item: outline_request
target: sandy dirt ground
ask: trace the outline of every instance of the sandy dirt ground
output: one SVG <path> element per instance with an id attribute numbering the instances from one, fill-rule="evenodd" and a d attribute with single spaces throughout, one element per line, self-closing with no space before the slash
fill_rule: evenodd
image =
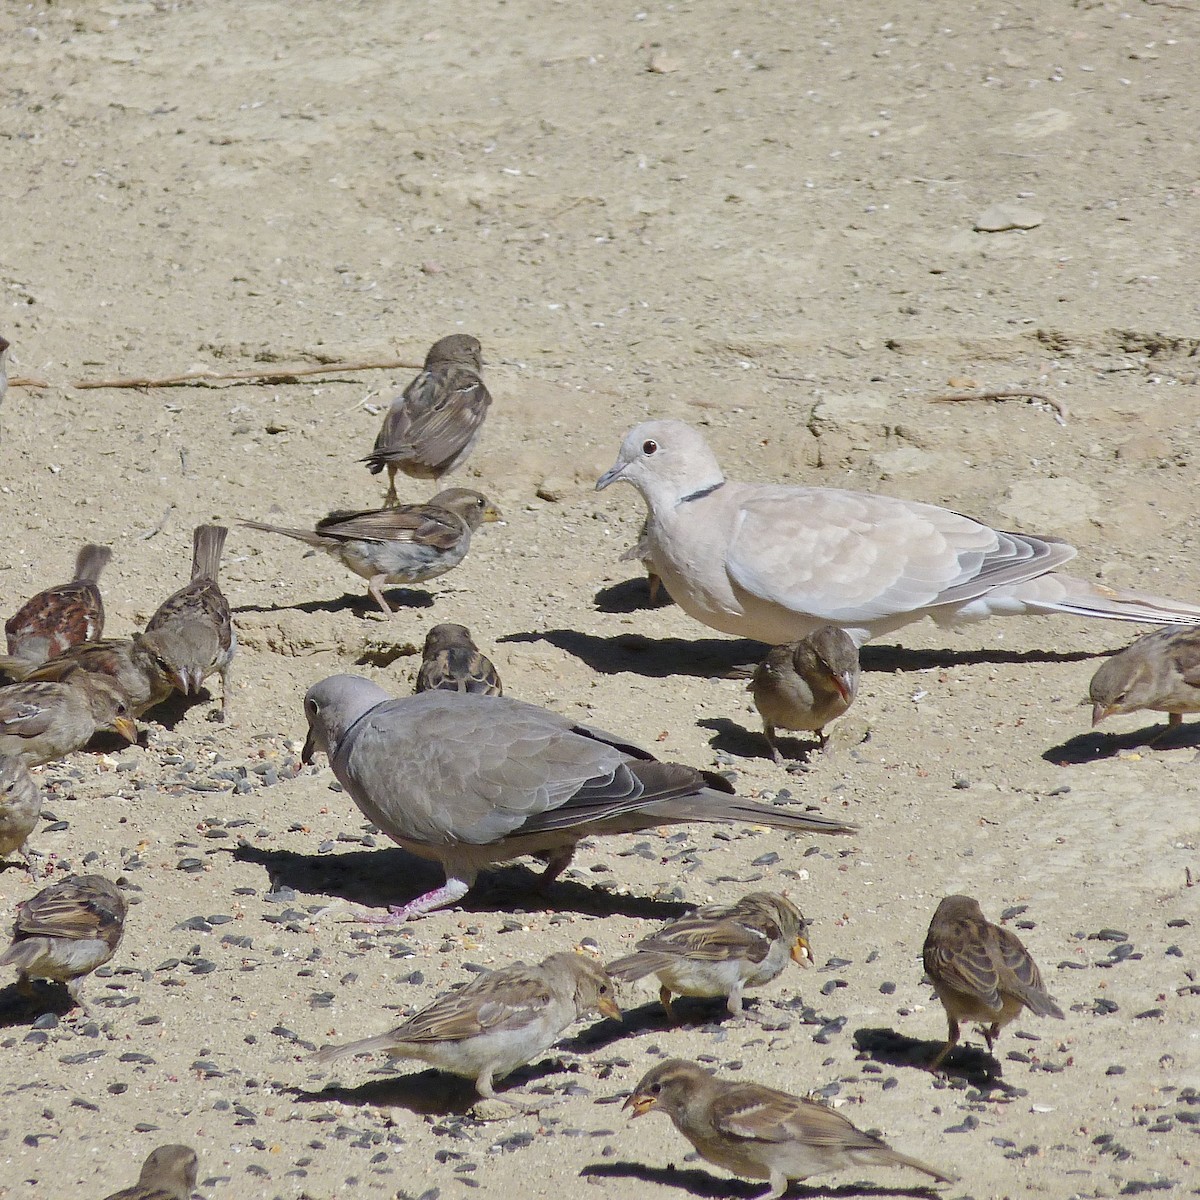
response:
<path id="1" fill-rule="evenodd" d="M 212 519 L 232 526 L 222 578 L 240 636 L 231 724 L 211 724 L 209 702 L 149 713 L 141 746 L 78 754 L 40 771 L 47 811 L 33 844 L 56 875 L 86 868 L 124 879 L 133 905 L 118 955 L 84 986 L 94 1012 L 41 1018 L 0 980 L 0 1196 L 100 1196 L 130 1183 L 151 1147 L 184 1140 L 200 1152 L 200 1194 L 218 1198 L 552 1196 L 752 1196 L 761 1188 L 702 1165 L 662 1116 L 628 1123 L 618 1101 L 661 1056 L 697 1057 L 723 1073 L 823 1096 L 899 1148 L 962 1174 L 947 1197 L 1200 1195 L 1200 998 L 1196 983 L 1200 814 L 1196 739 L 1151 752 L 1148 714 L 1089 730 L 1088 678 L 1138 628 L 1063 618 L 997 621 L 948 634 L 924 623 L 867 648 L 853 736 L 795 776 L 767 760 L 744 684 L 724 676 L 762 648 L 708 632 L 672 606 L 650 608 L 636 564 L 620 563 L 643 515 L 631 489 L 591 490 L 629 426 L 650 415 L 701 424 L 731 476 L 885 490 L 1078 544 L 1077 573 L 1194 600 L 1200 595 L 1195 476 L 1200 440 L 1198 8 L 1171 3 L 633 4 L 167 1 L 2 6 L 0 331 L 13 342 L 11 372 L 50 385 L 12 388 L 0 414 L 0 599 L 5 613 L 67 572 L 84 539 L 115 548 L 103 585 L 112 635 L 131 633 L 187 575 L 192 526 Z M 356 670 L 406 694 L 426 629 L 444 619 L 468 623 L 514 695 L 626 734 L 669 759 L 732 770 L 743 794 L 796 799 L 859 823 L 852 839 L 695 827 L 589 844 L 546 897 L 523 864 L 488 875 L 463 907 L 384 933 L 349 920 L 357 906 L 407 899 L 436 876 L 372 833 L 324 766 L 299 769 L 303 690 L 325 674 Z M 626 993 L 627 1021 L 574 1027 L 554 1054 L 514 1075 L 512 1087 L 558 1102 L 538 1115 L 478 1121 L 469 1088 L 413 1065 L 357 1060 L 318 1071 L 310 1048 L 379 1031 L 482 967 L 585 944 L 612 958 L 687 904 L 785 888 L 811 919 L 816 970 L 791 969 L 759 996 L 760 1023 L 738 1024 L 698 1001 L 670 1028 L 647 990 Z M 506 511 L 454 573 L 408 593 L 395 620 L 382 622 L 355 576 L 295 543 L 236 527 L 245 517 L 306 525 L 332 508 L 377 504 L 383 485 L 362 467 L 386 403 L 414 373 L 404 368 L 222 387 L 82 390 L 79 380 L 393 360 L 418 363 L 432 340 L 459 330 L 481 338 L 495 402 L 478 451 L 456 481 L 482 489 Z M 1019 1020 L 988 1060 L 975 1033 L 945 1079 L 923 1070 L 946 1026 L 920 965 L 921 941 L 938 898 L 966 890 L 1026 940 L 1067 1020 Z M 915 1174 L 863 1167 L 796 1187 L 799 1195 L 927 1195 Z M 3 920 L 34 885 L 15 865 L 0 875 Z M 1065 410 L 1023 398 L 935 404 L 968 390 L 1039 393 Z"/>

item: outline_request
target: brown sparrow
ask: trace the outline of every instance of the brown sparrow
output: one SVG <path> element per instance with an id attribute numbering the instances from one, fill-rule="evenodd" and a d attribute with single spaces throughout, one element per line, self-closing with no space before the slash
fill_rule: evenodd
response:
<path id="1" fill-rule="evenodd" d="M 110 678 L 126 694 L 131 714 L 138 716 L 166 699 L 173 692 L 172 665 L 178 658 L 176 644 L 169 630 L 133 634 L 130 639 L 106 639 L 80 643 L 39 665 L 23 676 L 26 682 L 72 681 L 81 675 L 91 674 Z M 12 659 L 0 659 L 0 667 L 11 670 Z"/>
<path id="2" fill-rule="evenodd" d="M 198 1158 L 192 1147 L 178 1144 L 158 1146 L 144 1161 L 137 1184 L 109 1195 L 105 1200 L 189 1200 L 196 1186 L 198 1171 Z"/>
<path id="3" fill-rule="evenodd" d="M 1090 683 L 1089 696 L 1093 706 L 1092 727 L 1109 716 L 1147 710 L 1168 713 L 1168 730 L 1181 726 L 1184 713 L 1200 712 L 1200 628 L 1173 629 L 1166 627 L 1147 634 L 1107 660 L 1095 673 Z"/>
<path id="4" fill-rule="evenodd" d="M 756 824 L 787 831 L 850 833 L 856 827 L 805 810 L 759 805 L 737 796 L 725 778 L 678 764 L 661 763 L 627 742 L 536 706 L 506 697 L 425 692 L 395 700 L 369 679 L 336 674 L 312 686 L 304 697 L 309 733 L 301 758 L 309 762 L 317 749 L 326 753 L 336 777 L 367 818 L 410 853 L 442 863 L 448 883 L 394 911 L 386 923 L 401 922 L 463 898 L 483 867 L 529 854 L 547 860 L 543 883 L 555 879 L 569 863 L 577 843 L 587 836 L 635 832 L 667 824 L 701 821 Z"/>
<path id="5" fill-rule="evenodd" d="M 138 739 L 129 698 L 113 679 L 80 671 L 68 681 L 24 682 L 0 688 L 0 754 L 19 758 L 28 766 L 40 765 L 60 758 L 85 746 L 98 731 L 113 732 L 132 744 Z"/>
<path id="6" fill-rule="evenodd" d="M 906 1166 L 944 1182 L 952 1182 L 954 1177 L 888 1146 L 880 1137 L 860 1130 L 835 1110 L 818 1102 L 754 1083 L 719 1079 L 694 1063 L 673 1058 L 656 1065 L 638 1083 L 624 1105 L 636 1118 L 656 1109 L 664 1112 L 704 1159 L 741 1177 L 769 1180 L 770 1188 L 758 1200 L 776 1200 L 786 1192 L 790 1182 L 831 1171 L 868 1166 Z"/>
<path id="7" fill-rule="evenodd" d="M 373 475 L 386 468 L 390 479 L 384 506 L 399 504 L 394 481 L 398 469 L 413 478 L 438 480 L 457 469 L 471 452 L 477 440 L 492 399 L 480 376 L 482 363 L 480 342 L 469 335 L 456 334 L 438 340 L 428 352 L 421 372 L 390 405 L 371 454 L 363 459 Z"/>
<path id="8" fill-rule="evenodd" d="M 158 633 L 163 640 L 170 677 L 176 689 L 186 696 L 195 695 L 208 675 L 219 672 L 222 684 L 222 704 L 219 720 L 227 719 L 230 699 L 230 670 L 237 646 L 228 602 L 217 583 L 221 557 L 228 531 L 224 526 L 202 525 L 194 529 L 192 573 L 190 582 L 163 602 L 147 624 L 146 633 Z"/>
<path id="9" fill-rule="evenodd" d="M 18 907 L 12 943 L 0 957 L 0 966 L 16 966 L 22 990 L 29 990 L 31 979 L 45 979 L 64 983 L 73 999 L 87 1012 L 78 990 L 84 977 L 111 959 L 121 939 L 127 907 L 123 895 L 114 883 L 99 875 L 71 875 L 48 886 Z"/>
<path id="10" fill-rule="evenodd" d="M 42 792 L 21 758 L 8 755 L 0 755 L 0 861 L 16 850 L 22 855 L 28 871 L 33 874 L 27 842 L 39 819 L 42 806 Z"/>
<path id="11" fill-rule="evenodd" d="M 581 954 L 557 952 L 533 967 L 519 965 L 475 976 L 464 988 L 445 994 L 390 1032 L 338 1046 L 326 1047 L 312 1056 L 326 1064 L 350 1055 L 384 1051 L 391 1057 L 415 1058 L 441 1070 L 475 1080 L 478 1095 L 522 1107 L 519 1103 L 496 1095 L 493 1082 L 546 1051 L 570 1024 L 594 1010 L 617 1020 L 622 1015 L 613 997 L 615 987 L 603 967 Z"/>
<path id="12" fill-rule="evenodd" d="M 33 596 L 5 624 L 8 654 L 33 664 L 39 663 L 82 641 L 94 640 L 103 636 L 104 608 L 97 582 L 102 571 L 113 555 L 109 547 L 87 544 L 78 551 L 73 581 L 51 587 Z"/>
<path id="13" fill-rule="evenodd" d="M 661 578 L 655 569 L 647 538 L 647 525 L 644 521 L 638 542 L 621 554 L 619 561 L 626 562 L 640 561 L 646 571 L 650 605 L 657 605 L 659 594 L 663 590 Z"/>
<path id="14" fill-rule="evenodd" d="M 472 534 L 482 523 L 497 521 L 502 517 L 498 509 L 481 494 L 470 489 L 452 488 L 439 493 L 426 503 L 352 512 L 335 511 L 317 523 L 314 532 L 251 521 L 240 522 L 246 527 L 289 536 L 330 553 L 354 573 L 368 580 L 368 592 L 388 617 L 395 615 L 383 595 L 382 586 L 418 583 L 436 577 L 458 565 L 468 552 Z"/>
<path id="15" fill-rule="evenodd" d="M 823 747 L 826 741 L 824 726 L 844 713 L 853 702 L 858 688 L 860 673 L 858 650 L 851 638 L 838 626 L 826 625 L 800 641 L 772 648 L 756 669 L 748 689 L 762 718 L 764 735 L 776 764 L 785 761 L 774 738 L 775 727 L 791 730 L 815 731 Z"/>
<path id="16" fill-rule="evenodd" d="M 422 662 L 416 681 L 415 692 L 436 691 L 464 692 L 486 695 L 502 695 L 502 685 L 494 665 L 475 645 L 467 628 L 454 623 L 444 623 L 432 627 L 427 634 L 424 646 Z"/>
<path id="17" fill-rule="evenodd" d="M 812 959 L 805 918 L 791 901 L 778 893 L 754 892 L 733 904 L 703 905 L 638 942 L 636 952 L 607 965 L 612 978 L 630 982 L 654 973 L 661 983 L 660 998 L 668 1017 L 674 1020 L 671 995 L 726 998 L 729 1011 L 735 1017 L 741 1016 L 744 989 L 765 985 L 783 972 L 789 958 L 801 965 L 811 965 Z"/>
<path id="18" fill-rule="evenodd" d="M 923 948 L 923 964 L 948 1017 L 948 1041 L 930 1065 L 935 1071 L 959 1040 L 959 1022 L 972 1020 L 984 1023 L 983 1033 L 990 1053 L 1000 1030 L 1027 1008 L 1036 1015 L 1063 1019 L 1064 1014 L 1045 989 L 1038 969 L 1022 942 L 1006 928 L 987 922 L 977 901 L 961 894 L 944 897 L 933 916 Z"/>

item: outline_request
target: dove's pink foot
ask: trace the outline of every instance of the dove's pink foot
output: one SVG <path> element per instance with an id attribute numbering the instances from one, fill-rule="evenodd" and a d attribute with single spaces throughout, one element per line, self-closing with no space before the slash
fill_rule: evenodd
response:
<path id="1" fill-rule="evenodd" d="M 425 894 L 402 906 L 391 906 L 387 915 L 365 915 L 360 918 L 361 922 L 387 926 L 397 926 L 435 910 L 455 903 L 464 897 L 469 889 L 469 884 L 456 880 L 451 880 L 444 885 Z"/>

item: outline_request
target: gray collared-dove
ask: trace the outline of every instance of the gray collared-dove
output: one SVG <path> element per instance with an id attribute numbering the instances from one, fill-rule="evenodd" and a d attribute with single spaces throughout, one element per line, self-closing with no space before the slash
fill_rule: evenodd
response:
<path id="1" fill-rule="evenodd" d="M 663 763 L 618 737 L 576 724 L 559 714 L 511 698 L 430 691 L 395 700 L 369 679 L 336 674 L 310 687 L 303 702 L 310 730 L 302 757 L 308 762 L 316 749 L 326 753 L 336 777 L 367 818 L 407 851 L 443 864 L 446 884 L 398 909 L 386 921 L 396 924 L 464 897 L 482 868 L 530 854 L 547 860 L 544 881 L 552 880 L 568 865 L 578 842 L 587 836 L 633 832 L 667 824 L 695 821 L 757 824 L 787 831 L 849 833 L 856 827 L 813 813 L 756 804 L 738 797 L 722 777 L 677 764 Z"/>
<path id="2" fill-rule="evenodd" d="M 645 548 L 670 595 L 688 614 L 716 630 L 777 645 L 801 639 L 826 622 L 844 627 L 858 645 L 929 615 L 942 627 L 998 615 L 1062 612 L 1082 616 L 1175 625 L 1200 625 L 1200 606 L 1128 591 L 1117 591 L 1054 570 L 1075 556 L 1075 548 L 1058 539 L 999 531 L 948 509 L 909 500 L 839 489 L 728 481 L 702 435 L 682 421 L 664 420 L 645 422 L 626 434 L 615 465 L 597 481 L 597 490 L 623 479 L 639 489 L 648 508 Z"/>

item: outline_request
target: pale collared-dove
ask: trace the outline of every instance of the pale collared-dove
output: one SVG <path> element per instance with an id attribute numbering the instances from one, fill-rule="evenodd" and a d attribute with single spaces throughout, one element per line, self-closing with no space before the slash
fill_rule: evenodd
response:
<path id="1" fill-rule="evenodd" d="M 302 757 L 308 762 L 314 750 L 325 751 L 337 778 L 367 818 L 408 851 L 443 864 L 447 884 L 393 911 L 389 923 L 398 923 L 463 898 L 483 867 L 532 854 L 548 861 L 544 878 L 551 881 L 569 864 L 577 843 L 587 836 L 633 832 L 666 824 L 695 821 L 760 824 L 787 831 L 846 833 L 856 828 L 830 817 L 743 801 L 723 778 L 682 765 L 659 762 L 627 742 L 544 709 L 511 698 L 431 691 L 395 700 L 369 679 L 336 674 L 310 687 L 303 704 L 310 729 Z"/>
<path id="2" fill-rule="evenodd" d="M 928 615 L 943 627 L 996 615 L 1062 612 L 1082 616 L 1175 625 L 1200 625 L 1200 606 L 1104 587 L 1053 570 L 1076 555 L 1074 548 L 1058 539 L 998 531 L 953 511 L 920 502 L 845 490 L 727 481 L 701 433 L 680 421 L 644 422 L 626 435 L 615 465 L 597 481 L 597 490 L 622 479 L 640 490 L 649 512 L 645 546 L 671 597 L 690 615 L 716 630 L 777 645 L 798 640 L 826 622 L 844 627 L 858 645 Z"/>

